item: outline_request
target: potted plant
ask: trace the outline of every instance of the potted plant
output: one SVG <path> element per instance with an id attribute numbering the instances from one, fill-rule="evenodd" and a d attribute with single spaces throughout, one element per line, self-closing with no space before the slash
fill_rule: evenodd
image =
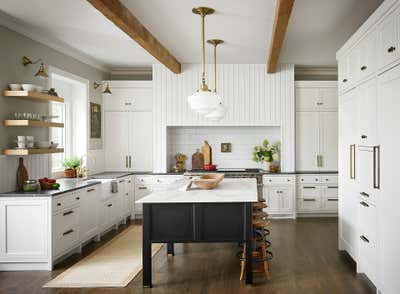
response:
<path id="1" fill-rule="evenodd" d="M 81 166 L 82 162 L 82 160 L 76 156 L 73 156 L 69 158 L 65 158 L 62 164 L 65 169 L 64 172 L 64 177 L 69 178 L 73 178 L 77 177 L 77 171 L 76 173 L 77 168 Z"/>
<path id="2" fill-rule="evenodd" d="M 281 145 L 279 141 L 278 141 L 271 145 L 270 144 L 268 140 L 264 140 L 261 145 L 257 146 L 254 147 L 253 154 L 253 161 L 258 162 L 264 162 L 265 164 L 265 169 L 272 172 L 277 172 L 279 168 L 280 153 Z"/>

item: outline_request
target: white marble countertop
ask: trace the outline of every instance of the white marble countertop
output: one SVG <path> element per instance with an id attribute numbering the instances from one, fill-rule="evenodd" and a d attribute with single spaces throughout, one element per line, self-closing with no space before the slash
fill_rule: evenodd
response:
<path id="1" fill-rule="evenodd" d="M 154 192 L 145 197 L 135 202 L 138 203 L 221 203 L 244 202 L 258 202 L 257 191 L 257 186 L 256 179 L 252 178 L 225 178 L 215 189 L 209 190 L 204 190 L 196 189 L 185 191 L 182 189 L 186 183 L 182 181 L 180 186 L 176 186 L 165 191 L 160 191 Z"/>

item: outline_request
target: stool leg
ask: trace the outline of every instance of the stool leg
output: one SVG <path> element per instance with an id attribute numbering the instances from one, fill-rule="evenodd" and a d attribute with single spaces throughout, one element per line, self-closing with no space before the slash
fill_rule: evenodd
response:
<path id="1" fill-rule="evenodd" d="M 264 273 L 267 279 L 269 279 L 269 271 L 268 256 L 266 251 L 267 249 L 265 244 L 265 238 L 263 238 L 261 247 L 263 259 Z"/>
<path id="2" fill-rule="evenodd" d="M 240 280 L 243 280 L 245 271 L 245 265 L 246 249 L 246 244 L 244 244 L 243 247 L 243 251 L 242 256 L 241 265 Z"/>

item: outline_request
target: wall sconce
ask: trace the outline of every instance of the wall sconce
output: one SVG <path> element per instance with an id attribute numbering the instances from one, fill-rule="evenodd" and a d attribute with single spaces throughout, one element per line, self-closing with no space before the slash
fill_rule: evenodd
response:
<path id="1" fill-rule="evenodd" d="M 94 89 L 96 89 L 105 84 L 106 84 L 106 87 L 102 93 L 105 94 L 112 94 L 112 93 L 109 87 L 109 83 L 107 82 L 103 82 L 97 83 L 99 82 L 94 81 L 93 85 Z"/>
<path id="2" fill-rule="evenodd" d="M 43 60 L 40 58 L 37 60 L 33 62 L 29 57 L 25 56 L 23 56 L 22 61 L 23 65 L 26 66 L 30 64 L 37 64 L 35 63 L 41 62 L 41 63 L 37 72 L 35 75 L 35 76 L 43 78 L 48 78 L 48 76 L 45 70 Z"/>

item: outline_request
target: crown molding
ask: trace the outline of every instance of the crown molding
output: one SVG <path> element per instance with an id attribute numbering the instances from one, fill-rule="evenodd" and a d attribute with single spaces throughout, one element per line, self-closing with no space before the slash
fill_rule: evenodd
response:
<path id="1" fill-rule="evenodd" d="M 135 76 L 152 75 L 152 67 L 139 67 L 135 68 L 111 68 L 110 73 L 112 75 L 128 75 Z"/>
<path id="2" fill-rule="evenodd" d="M 334 76 L 338 74 L 336 66 L 297 66 L 296 64 L 295 69 L 295 75 L 323 75 Z"/>
<path id="3" fill-rule="evenodd" d="M 53 49 L 59 52 L 69 56 L 79 61 L 97 69 L 108 73 L 110 70 L 106 65 L 99 62 L 92 57 L 82 52 L 59 40 L 54 39 L 46 37 L 46 34 L 40 30 L 22 22 L 19 20 L 7 14 L 0 10 L 0 25 L 25 36 L 29 38 Z"/>

